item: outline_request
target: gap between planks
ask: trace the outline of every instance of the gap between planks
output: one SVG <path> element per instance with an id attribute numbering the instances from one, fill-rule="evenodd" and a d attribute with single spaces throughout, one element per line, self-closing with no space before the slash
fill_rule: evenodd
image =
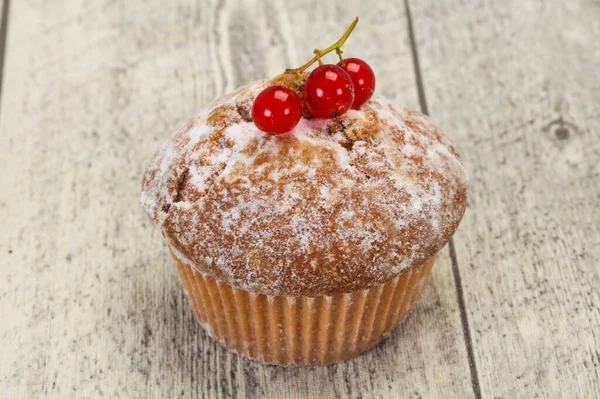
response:
<path id="1" fill-rule="evenodd" d="M 448 246 L 450 254 L 452 269 L 457 295 L 457 300 L 460 311 L 461 321 L 471 377 L 471 383 L 474 395 L 476 399 L 481 399 L 481 392 L 478 374 L 474 356 L 473 345 L 465 303 L 463 290 L 459 268 L 453 239 L 450 239 Z M 424 114 L 429 115 L 429 113 L 420 64 L 412 17 L 410 10 L 409 0 L 404 0 L 406 12 L 408 31 L 409 38 L 419 102 L 421 110 Z"/>
<path id="2" fill-rule="evenodd" d="M 0 105 L 2 98 L 2 91 L 4 76 L 4 69 L 6 49 L 6 42 L 8 26 L 9 9 L 10 5 L 10 0 L 0 0 L 1 3 L 0 33 Z"/>

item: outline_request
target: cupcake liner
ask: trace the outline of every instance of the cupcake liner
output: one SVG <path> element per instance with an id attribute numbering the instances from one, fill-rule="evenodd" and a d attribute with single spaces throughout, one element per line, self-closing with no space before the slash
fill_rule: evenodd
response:
<path id="1" fill-rule="evenodd" d="M 313 366 L 334 363 L 348 359 L 373 347 L 397 325 L 413 309 L 429 278 L 435 256 L 418 266 L 413 266 L 398 276 L 381 285 L 349 293 L 313 297 L 303 296 L 295 297 L 258 294 L 232 286 L 209 275 L 198 271 L 192 266 L 184 262 L 172 252 L 182 282 L 195 315 L 209 335 L 225 348 L 261 362 L 289 366 Z"/>

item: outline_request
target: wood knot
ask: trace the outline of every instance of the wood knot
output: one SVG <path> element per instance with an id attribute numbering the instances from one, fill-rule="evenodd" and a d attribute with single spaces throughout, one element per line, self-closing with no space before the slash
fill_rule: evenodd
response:
<path id="1" fill-rule="evenodd" d="M 564 126 L 560 126 L 556 129 L 555 129 L 554 133 L 559 140 L 566 140 L 568 139 L 570 134 L 569 130 L 565 127 Z"/>
<path id="2" fill-rule="evenodd" d="M 552 131 L 557 139 L 562 141 L 567 140 L 571 137 L 571 132 L 578 132 L 578 127 L 574 124 L 570 122 L 565 121 L 562 116 L 552 121 L 544 127 L 544 131 L 549 132 L 547 131 Z"/>

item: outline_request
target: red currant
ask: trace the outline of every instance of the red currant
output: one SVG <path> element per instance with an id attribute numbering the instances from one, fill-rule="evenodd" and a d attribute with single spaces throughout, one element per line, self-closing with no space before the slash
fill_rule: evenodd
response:
<path id="1" fill-rule="evenodd" d="M 308 109 L 313 116 L 322 118 L 333 117 L 343 114 L 351 107 L 354 100 L 354 86 L 349 76 L 341 67 L 330 64 L 318 66 L 309 76 L 306 81 L 304 88 L 304 100 Z"/>
<path id="2" fill-rule="evenodd" d="M 302 103 L 297 93 L 283 86 L 269 86 L 259 94 L 254 101 L 252 109 L 252 118 L 254 123 L 261 131 L 272 134 L 282 134 L 290 131 L 297 125 L 301 118 L 302 114 Z"/>
<path id="3" fill-rule="evenodd" d="M 370 66 L 364 61 L 357 58 L 344 59 L 344 66 L 342 67 L 349 75 L 355 87 L 355 95 L 352 107 L 354 109 L 359 109 L 361 105 L 368 101 L 371 97 L 375 89 L 375 85 L 376 81 L 374 73 Z M 341 66 L 341 62 L 336 65 Z"/>

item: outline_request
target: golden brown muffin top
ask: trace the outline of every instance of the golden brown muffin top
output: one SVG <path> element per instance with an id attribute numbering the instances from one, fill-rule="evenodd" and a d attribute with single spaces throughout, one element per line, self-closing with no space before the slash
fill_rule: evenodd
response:
<path id="1" fill-rule="evenodd" d="M 205 112 L 193 118 L 164 142 L 149 162 L 143 180 L 142 202 L 155 224 L 161 228 L 175 255 L 199 270 L 240 288 L 271 295 L 310 296 L 348 292 L 373 286 L 387 281 L 411 266 L 424 262 L 445 245 L 457 228 L 466 208 L 466 175 L 459 156 L 453 145 L 427 117 L 419 113 L 394 106 L 376 97 L 361 107 L 334 119 L 303 119 L 290 133 L 274 136 L 260 132 L 250 120 L 251 101 L 263 89 L 278 80 L 252 83 L 223 98 Z"/>

